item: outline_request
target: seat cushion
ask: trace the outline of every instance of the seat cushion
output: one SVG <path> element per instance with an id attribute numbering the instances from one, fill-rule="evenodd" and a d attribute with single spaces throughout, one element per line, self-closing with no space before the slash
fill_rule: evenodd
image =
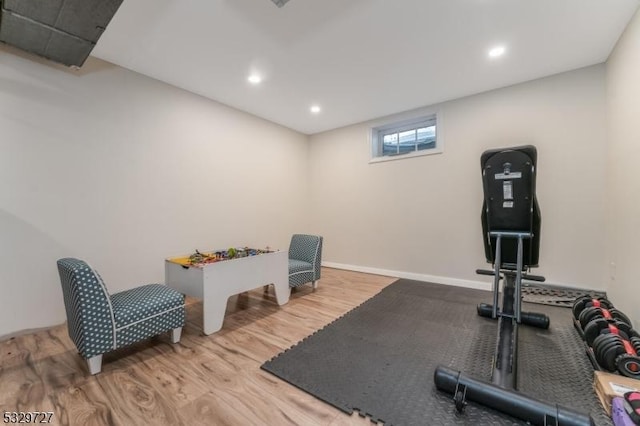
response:
<path id="1" fill-rule="evenodd" d="M 110 297 L 113 308 L 117 329 L 145 319 L 168 312 L 184 305 L 184 296 L 172 288 L 159 284 L 149 284 L 129 290 L 114 294 Z"/>
<path id="2" fill-rule="evenodd" d="M 312 263 L 304 261 L 293 259 L 289 259 L 289 275 L 293 274 L 306 271 L 313 271 L 313 267 Z"/>

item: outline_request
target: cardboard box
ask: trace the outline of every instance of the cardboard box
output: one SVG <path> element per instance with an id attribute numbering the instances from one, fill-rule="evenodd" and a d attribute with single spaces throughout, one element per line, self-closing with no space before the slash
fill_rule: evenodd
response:
<path id="1" fill-rule="evenodd" d="M 613 415 L 612 414 L 612 405 L 611 401 L 607 401 L 606 397 L 597 389 L 596 390 L 596 394 L 601 404 L 609 416 Z"/>
<path id="2" fill-rule="evenodd" d="M 609 415 L 611 415 L 611 403 L 613 398 L 617 396 L 623 396 L 625 392 L 634 391 L 640 391 L 640 380 L 630 378 L 623 376 L 600 371 L 594 371 L 594 389 L 603 406 Z"/>

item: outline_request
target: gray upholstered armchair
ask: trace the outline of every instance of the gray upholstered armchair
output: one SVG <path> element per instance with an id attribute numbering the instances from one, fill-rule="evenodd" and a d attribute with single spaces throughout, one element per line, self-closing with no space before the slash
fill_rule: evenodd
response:
<path id="1" fill-rule="evenodd" d="M 63 258 L 57 262 L 62 287 L 67 318 L 68 331 L 81 356 L 86 359 L 91 375 L 101 372 L 102 354 L 172 329 L 172 343 L 178 343 L 185 318 L 184 296 L 173 289 L 161 284 L 150 284 L 110 295 L 99 274 L 83 261 L 71 258 Z"/>
<path id="2" fill-rule="evenodd" d="M 293 234 L 289 249 L 289 287 L 297 287 L 306 283 L 311 282 L 314 288 L 318 287 L 316 281 L 321 278 L 321 262 L 323 237 L 319 236 L 300 234 Z"/>

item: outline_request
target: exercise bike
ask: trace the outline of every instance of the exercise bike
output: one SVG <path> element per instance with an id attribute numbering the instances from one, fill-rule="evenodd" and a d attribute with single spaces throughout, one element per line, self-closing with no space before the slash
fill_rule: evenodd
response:
<path id="1" fill-rule="evenodd" d="M 552 426 L 590 426 L 594 424 L 590 416 L 556 404 L 550 404 L 527 396 L 517 391 L 517 360 L 518 326 L 524 324 L 545 329 L 549 327 L 549 318 L 544 314 L 521 311 L 521 292 L 522 280 L 545 281 L 544 277 L 528 273 L 530 268 L 538 266 L 541 218 L 535 194 L 537 150 L 534 146 L 518 147 L 485 151 L 481 157 L 481 162 L 484 199 L 481 218 L 484 237 L 485 258 L 493 265 L 493 270 L 476 270 L 478 274 L 493 276 L 493 304 L 481 304 L 477 306 L 478 315 L 498 319 L 498 330 L 491 383 L 472 378 L 462 373 L 440 365 L 434 372 L 434 382 L 438 389 L 454 395 L 455 408 L 462 413 L 469 399 L 535 425 Z M 498 307 L 501 279 L 503 283 L 502 307 Z"/>

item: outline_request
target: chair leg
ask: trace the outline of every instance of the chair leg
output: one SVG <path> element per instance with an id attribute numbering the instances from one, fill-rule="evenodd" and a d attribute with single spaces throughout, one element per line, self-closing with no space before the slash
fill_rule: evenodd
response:
<path id="1" fill-rule="evenodd" d="M 317 289 L 317 287 L 318 285 L 316 281 L 312 281 L 312 285 L 313 289 Z"/>
<path id="2" fill-rule="evenodd" d="M 101 372 L 101 368 L 102 360 L 103 355 L 101 354 L 87 359 L 87 361 L 88 367 L 91 375 L 93 375 L 97 374 Z"/>
<path id="3" fill-rule="evenodd" d="M 172 333 L 172 343 L 178 343 L 180 340 L 181 335 L 182 327 L 178 327 L 178 328 L 173 329 L 171 333 Z"/>

